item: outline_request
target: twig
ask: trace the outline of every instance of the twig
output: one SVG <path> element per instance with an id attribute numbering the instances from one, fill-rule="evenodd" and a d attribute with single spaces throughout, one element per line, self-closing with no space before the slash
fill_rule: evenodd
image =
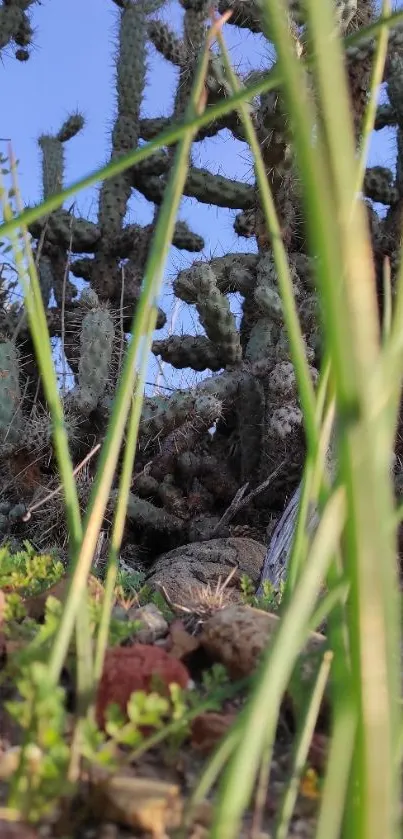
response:
<path id="1" fill-rule="evenodd" d="M 22 521 L 27 522 L 31 518 L 31 514 L 62 491 L 64 486 L 60 483 L 59 486 L 45 497 L 27 509 L 26 514 L 22 517 Z M 88 462 L 96 453 L 100 449 L 101 445 L 99 442 L 74 469 L 73 472 L 74 477 Z"/>
<path id="2" fill-rule="evenodd" d="M 121 372 L 122 362 L 125 341 L 124 324 L 124 317 L 123 313 L 124 307 L 125 274 L 125 268 L 126 267 L 122 266 L 121 271 L 121 276 L 122 280 L 121 284 L 120 307 L 120 343 L 119 350 L 118 369 L 117 380 L 119 380 Z"/>
<path id="3" fill-rule="evenodd" d="M 228 507 L 214 529 L 212 534 L 212 538 L 226 525 L 227 525 L 238 511 L 246 506 L 259 494 L 265 490 L 281 470 L 286 461 L 284 459 L 267 479 L 245 496 L 245 493 L 249 486 L 248 482 L 239 489 Z"/>
<path id="4" fill-rule="evenodd" d="M 244 495 L 249 486 L 249 482 L 246 482 L 237 492 L 226 511 L 224 513 L 214 529 L 212 533 L 213 538 L 233 517 L 236 513 L 244 504 Z"/>
<path id="5" fill-rule="evenodd" d="M 94 555 L 93 569 L 96 569 L 100 562 L 102 556 L 103 548 L 106 536 L 105 531 L 101 531 L 98 537 L 96 548 Z"/>

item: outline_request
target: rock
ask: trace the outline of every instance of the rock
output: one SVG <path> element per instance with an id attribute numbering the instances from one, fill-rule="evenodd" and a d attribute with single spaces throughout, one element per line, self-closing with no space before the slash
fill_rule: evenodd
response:
<path id="1" fill-rule="evenodd" d="M 128 610 L 123 606 L 119 604 L 115 604 L 112 609 L 111 617 L 116 620 L 123 622 L 128 622 L 129 619 L 128 614 Z"/>
<path id="2" fill-rule="evenodd" d="M 112 703 L 118 704 L 121 710 L 125 715 L 130 695 L 136 691 L 155 692 L 165 691 L 168 696 L 168 686 L 172 683 L 178 684 L 183 688 L 187 688 L 191 682 L 189 673 L 185 666 L 177 659 L 171 656 L 159 647 L 142 644 L 135 644 L 128 647 L 116 647 L 107 649 L 105 657 L 102 676 L 98 687 L 96 703 L 96 718 L 99 726 L 103 727 L 105 723 L 105 712 L 108 705 Z"/>
<path id="3" fill-rule="evenodd" d="M 229 533 L 228 527 L 223 529 L 220 527 L 221 533 L 217 534 L 217 531 L 220 520 L 220 516 L 213 516 L 201 515 L 200 517 L 194 516 L 188 526 L 188 537 L 191 543 L 195 543 L 205 541 L 211 541 L 214 537 L 216 535 L 227 537 Z"/>
<path id="4" fill-rule="evenodd" d="M 172 829 L 179 828 L 182 822 L 186 802 L 181 793 L 179 785 L 150 777 L 135 777 L 131 768 L 103 777 L 97 767 L 99 778 L 92 770 L 89 785 L 89 811 L 96 820 L 107 819 L 113 824 L 117 823 L 133 830 L 154 839 L 168 839 L 168 830 L 170 837 Z M 200 829 L 211 826 L 213 815 L 212 803 L 202 799 L 193 806 L 189 827 L 194 829 L 185 835 L 194 837 L 208 834 L 201 834 Z M 122 832 L 118 831 L 117 836 L 122 837 Z M 99 828 L 95 834 L 100 837 Z M 129 837 L 129 833 L 124 833 Z"/>
<path id="5" fill-rule="evenodd" d="M 143 836 L 145 832 L 154 839 L 165 839 L 167 835 L 166 828 L 179 827 L 183 810 L 183 802 L 178 785 L 150 778 L 133 777 L 128 774 L 117 773 L 112 777 L 90 783 L 89 805 L 90 811 L 97 819 L 101 818 L 140 831 Z"/>
<path id="6" fill-rule="evenodd" d="M 183 605 L 191 610 L 193 605 L 197 612 L 197 606 L 206 587 L 215 588 L 219 581 L 223 582 L 233 570 L 237 569 L 230 581 L 227 590 L 229 601 L 237 598 L 236 589 L 242 575 L 247 574 L 257 586 L 266 551 L 265 546 L 250 538 L 228 537 L 199 542 L 193 542 L 170 551 L 157 560 L 147 581 L 153 588 L 163 586 L 172 603 Z"/>
<path id="7" fill-rule="evenodd" d="M 262 652 L 266 649 L 276 630 L 280 619 L 277 615 L 245 606 L 235 604 L 221 610 L 205 621 L 200 639 L 201 645 L 214 661 L 218 661 L 225 665 L 231 677 L 237 679 L 252 674 L 256 668 Z M 319 658 L 326 649 L 326 637 L 316 632 L 311 632 L 306 646 L 300 658 L 302 681 L 308 681 L 315 672 Z"/>
<path id="8" fill-rule="evenodd" d="M 141 621 L 142 627 L 136 634 L 135 638 L 139 643 L 148 644 L 152 644 L 157 640 L 165 636 L 168 632 L 168 624 L 161 612 L 156 605 L 152 603 L 148 603 L 141 607 L 131 607 L 126 614 L 129 621 Z"/>

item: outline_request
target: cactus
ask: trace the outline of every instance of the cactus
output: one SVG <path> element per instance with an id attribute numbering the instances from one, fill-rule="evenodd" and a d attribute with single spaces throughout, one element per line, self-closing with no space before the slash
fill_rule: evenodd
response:
<path id="1" fill-rule="evenodd" d="M 109 375 L 109 369 L 111 361 L 115 330 L 113 321 L 107 309 L 95 305 L 84 317 L 81 325 L 80 342 L 80 356 L 78 374 L 78 386 L 74 394 L 74 403 L 84 416 L 88 416 L 97 406 L 100 399 L 105 393 Z"/>
<path id="2" fill-rule="evenodd" d="M 75 114 L 70 116 L 62 126 L 57 135 L 43 135 L 39 137 L 38 142 L 42 152 L 42 173 L 43 195 L 44 199 L 58 192 L 63 188 L 64 174 L 64 151 L 63 144 L 80 132 L 84 125 L 84 118 L 79 114 Z"/>
<path id="3" fill-rule="evenodd" d="M 183 526 L 183 522 L 177 517 L 167 513 L 164 509 L 157 507 L 143 499 L 131 494 L 129 498 L 127 513 L 128 519 L 138 526 L 150 530 L 170 534 L 181 530 Z M 112 493 L 111 499 L 113 503 L 117 496 L 116 493 Z"/>
<path id="4" fill-rule="evenodd" d="M 395 204 L 399 197 L 399 191 L 394 185 L 394 176 L 392 172 L 385 167 L 378 166 L 366 169 L 364 181 L 364 192 L 366 196 L 374 201 L 387 205 Z"/>
<path id="5" fill-rule="evenodd" d="M 189 172 L 185 183 L 184 194 L 194 198 L 203 203 L 210 203 L 221 207 L 237 209 L 252 207 L 255 201 L 255 190 L 248 185 L 233 179 L 226 178 L 220 175 L 211 173 L 207 170 L 200 168 L 192 167 Z M 133 178 L 133 183 L 146 198 L 157 203 L 161 203 L 167 181 L 167 176 L 163 174 L 159 176 L 145 176 L 134 169 Z"/>
<path id="6" fill-rule="evenodd" d="M 194 394 L 192 392 L 184 393 L 179 392 L 165 401 L 164 405 L 159 408 L 158 403 L 153 406 L 155 410 L 149 412 L 149 417 L 143 415 L 140 427 L 140 433 L 149 437 L 153 437 L 159 434 L 169 432 L 182 423 L 189 415 L 202 418 L 207 424 L 211 424 L 217 419 L 221 412 L 221 406 L 220 401 L 211 396 Z"/>
<path id="7" fill-rule="evenodd" d="M 3 0 L 0 10 L 0 50 L 4 49 L 10 43 L 14 43 L 17 48 L 14 54 L 16 59 L 23 62 L 27 60 L 30 54 L 28 48 L 32 44 L 33 32 L 28 12 L 29 8 L 38 0 L 7 0 Z"/>
<path id="8" fill-rule="evenodd" d="M 209 266 L 205 266 L 205 270 L 198 271 L 194 279 L 196 299 L 196 307 L 198 311 L 201 324 L 205 329 L 209 340 L 216 345 L 223 361 L 223 366 L 230 364 L 235 364 L 240 361 L 242 355 L 238 330 L 226 296 L 219 291 L 213 272 Z"/>
<path id="9" fill-rule="evenodd" d="M 38 276 L 45 307 L 49 305 L 49 300 L 54 283 L 51 261 L 48 256 L 43 256 L 39 258 L 38 269 Z"/>
<path id="10" fill-rule="evenodd" d="M 183 43 L 169 27 L 164 23 L 157 20 L 152 20 L 148 26 L 148 36 L 155 47 L 169 62 L 180 67 L 183 66 L 186 60 L 186 51 Z"/>
<path id="11" fill-rule="evenodd" d="M 22 419 L 21 410 L 20 365 L 19 355 L 15 345 L 11 340 L 0 342 L 0 443 L 2 450 L 8 452 L 18 440 L 21 430 Z"/>
<path id="12" fill-rule="evenodd" d="M 163 361 L 167 362 L 177 369 L 191 368 L 192 370 L 200 372 L 209 369 L 215 372 L 222 368 L 222 364 L 221 355 L 219 349 L 215 347 L 214 343 L 204 336 L 181 335 L 181 336 L 172 335 L 166 339 L 153 341 L 152 350 L 155 355 L 159 355 Z"/>
<path id="13" fill-rule="evenodd" d="M 182 220 L 176 222 L 172 246 L 198 255 L 193 264 L 179 271 L 172 284 L 173 295 L 192 309 L 199 321 L 196 333 L 154 335 L 152 352 L 173 369 L 198 371 L 204 376 L 169 396 L 147 395 L 143 406 L 125 537 L 143 547 L 150 561 L 163 551 L 193 539 L 210 538 L 241 485 L 255 490 L 273 474 L 270 484 L 235 517 L 234 526 L 253 527 L 264 540 L 267 524 L 298 488 L 305 451 L 304 431 L 270 238 L 264 226 L 257 185 L 210 172 L 191 161 L 183 193 L 201 203 L 236 210 L 234 233 L 251 240 L 254 252 L 200 258 L 205 241 Z M 71 372 L 71 388 L 63 394 L 65 421 L 74 458 L 78 461 L 104 436 L 133 314 L 139 298 L 154 224 L 141 225 L 136 218 L 126 221 L 129 202 L 135 193 L 145 196 L 153 205 L 155 219 L 172 166 L 174 148 L 162 148 L 138 165 L 102 183 L 97 214 L 90 219 L 80 217 L 73 208 L 61 208 L 30 226 L 51 338 L 62 340 L 62 352 Z M 116 112 L 110 142 L 111 161 L 148 140 L 183 116 L 209 17 L 209 4 L 203 0 L 180 0 L 184 15 L 182 33 L 174 32 L 158 18 L 160 0 L 114 0 L 118 26 L 116 58 Z M 249 105 L 278 214 L 313 381 L 321 360 L 320 322 L 315 291 L 315 258 L 308 251 L 287 110 L 279 89 L 256 96 Z M 5 470 L 21 457 L 43 470 L 42 485 L 56 477 L 50 418 L 22 309 L 3 306 L 1 321 L 0 466 Z M 385 78 L 388 101 L 378 107 L 376 129 L 397 128 L 397 173 L 379 165 L 367 170 L 363 189 L 380 289 L 385 255 L 390 258 L 394 284 L 402 229 L 403 99 L 401 76 L 402 25 L 390 34 Z M 147 42 L 151 42 L 167 62 L 176 67 L 178 82 L 170 115 L 140 118 L 146 83 Z M 64 146 L 84 127 L 80 113 L 72 113 L 56 133 L 41 135 L 43 197 L 47 197 L 64 186 Z M 376 40 L 372 35 L 363 43 L 346 48 L 345 60 L 358 147 Z M 30 0 L 9 0 L 0 7 L 0 47 L 11 42 L 24 52 L 31 42 L 32 32 L 27 16 Z M 335 25 L 347 35 L 376 17 L 371 0 L 335 0 Z M 218 0 L 219 11 L 233 10 L 228 25 L 262 34 L 259 0 Z M 211 52 L 206 82 L 209 106 L 229 94 L 228 80 L 218 54 Z M 297 54 L 309 55 L 310 45 L 301 0 L 291 0 L 289 20 Z M 62 503 L 30 521 L 38 543 L 50 524 L 54 538 L 66 538 Z M 223 130 L 244 143 L 245 134 L 236 112 L 206 124 L 197 134 L 194 144 Z M 83 475 L 79 493 L 85 508 L 90 481 Z M 6 501 L 13 510 L 19 499 L 15 483 Z M 266 66 L 240 80 L 246 84 L 268 71 Z M 1 511 L 7 533 L 12 525 L 8 512 Z M 383 203 L 387 215 L 377 214 L 372 202 Z M 159 311 L 157 328 L 165 327 L 165 312 Z M 234 315 L 233 294 L 240 306 L 240 320 Z M 78 296 L 77 281 L 88 285 Z M 116 500 L 116 482 L 110 513 Z"/>

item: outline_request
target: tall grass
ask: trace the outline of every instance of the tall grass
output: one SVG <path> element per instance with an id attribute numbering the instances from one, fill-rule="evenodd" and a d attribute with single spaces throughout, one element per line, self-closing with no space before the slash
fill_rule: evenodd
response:
<path id="1" fill-rule="evenodd" d="M 317 829 L 317 838 L 392 839 L 398 835 L 400 753 L 396 756 L 396 743 L 401 743 L 399 602 L 395 552 L 396 515 L 392 491 L 390 468 L 400 395 L 403 364 L 403 270 L 399 280 L 395 305 L 383 341 L 378 326 L 374 276 L 368 229 L 357 191 L 362 179 L 364 155 L 356 157 L 340 38 L 336 36 L 332 0 L 306 0 L 311 54 L 305 65 L 295 55 L 282 0 L 262 0 L 263 19 L 277 50 L 278 66 L 262 82 L 239 90 L 216 23 L 208 37 L 218 36 L 234 91 L 232 97 L 203 114 L 203 85 L 208 53 L 203 53 L 184 125 L 174 126 L 150 143 L 47 200 L 42 206 L 13 216 L 4 194 L 5 219 L 0 237 L 10 236 L 15 249 L 33 337 L 53 419 L 55 444 L 65 493 L 72 548 L 70 592 L 48 666 L 49 681 L 56 686 L 77 621 L 127 422 L 129 428 L 108 568 L 108 592 L 112 589 L 137 438 L 145 364 L 155 320 L 155 306 L 185 178 L 189 148 L 197 128 L 214 117 L 238 108 L 254 155 L 261 202 L 272 241 L 309 445 L 298 535 L 294 545 L 286 608 L 246 708 L 218 751 L 195 792 L 195 801 L 222 774 L 211 836 L 215 839 L 236 839 L 244 810 L 250 804 L 257 778 L 267 778 L 282 698 L 300 651 L 304 646 L 325 578 L 336 606 L 329 614 L 329 636 L 333 655 L 331 674 L 332 727 L 328 764 Z M 68 196 L 151 155 L 159 147 L 177 142 L 176 157 L 147 263 L 143 295 L 133 324 L 132 338 L 115 399 L 114 409 L 86 519 L 81 524 L 54 372 L 50 371 L 50 348 L 33 260 L 23 261 L 16 233 L 31 221 L 61 205 Z M 250 96 L 281 84 L 289 114 L 312 252 L 316 254 L 316 280 L 323 318 L 326 363 L 319 397 L 311 384 L 293 297 L 287 257 L 280 238 L 278 222 L 248 110 Z M 332 484 L 322 474 L 324 426 L 334 406 L 337 471 Z M 402 19 L 403 13 L 387 16 L 386 7 L 382 23 L 368 28 L 373 37 L 381 32 L 372 95 L 384 58 L 387 27 Z M 320 501 L 320 523 L 311 543 L 305 536 L 303 513 L 311 499 Z M 92 690 L 101 671 L 112 596 L 108 596 L 92 676 Z M 306 735 L 329 662 L 319 677 L 305 723 L 301 730 L 296 762 L 306 746 Z M 276 837 L 284 836 L 295 791 L 291 786 L 282 807 Z M 371 129 L 375 106 L 371 101 L 366 118 L 366 137 Z M 361 31 L 347 40 L 357 42 L 365 36 Z"/>

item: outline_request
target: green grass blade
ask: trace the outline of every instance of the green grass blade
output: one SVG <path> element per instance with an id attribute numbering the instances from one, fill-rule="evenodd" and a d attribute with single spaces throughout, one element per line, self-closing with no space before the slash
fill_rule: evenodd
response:
<path id="1" fill-rule="evenodd" d="M 395 724 L 394 696 L 397 692 L 397 671 L 393 653 L 397 643 L 397 618 L 393 544 L 390 535 L 390 521 L 393 507 L 389 473 L 390 453 L 385 432 L 385 413 L 381 383 L 377 374 L 380 346 L 370 247 L 362 207 L 356 203 L 352 214 L 355 164 L 352 125 L 348 104 L 340 41 L 334 34 L 333 6 L 327 1 L 306 0 L 314 58 L 314 68 L 321 118 L 319 138 L 314 150 L 310 139 L 312 124 L 301 112 L 301 97 L 304 92 L 290 48 L 284 15 L 275 2 L 271 7 L 270 24 L 275 33 L 277 49 L 282 69 L 286 94 L 293 119 L 295 144 L 305 196 L 311 240 L 319 256 L 318 282 L 324 315 L 328 345 L 333 365 L 339 429 L 339 447 L 342 478 L 346 484 L 350 512 L 344 545 L 345 562 L 351 581 L 349 604 L 349 627 L 353 663 L 354 699 L 359 705 L 358 759 L 354 761 L 355 778 L 361 787 L 360 837 L 393 836 L 397 791 L 392 755 L 392 743 Z M 324 171 L 328 177 L 328 192 L 325 202 L 322 188 Z M 322 228 L 320 232 L 316 212 L 322 206 Z"/>
<path id="2" fill-rule="evenodd" d="M 312 616 L 310 624 L 310 629 L 314 631 L 327 619 L 328 619 L 332 611 L 341 603 L 345 603 L 347 599 L 350 587 L 348 580 L 342 579 L 335 584 L 323 598 L 320 602 Z"/>
<path id="3" fill-rule="evenodd" d="M 232 726 L 230 730 L 225 736 L 212 756 L 209 760 L 201 776 L 198 780 L 196 788 L 192 794 L 188 803 L 184 816 L 181 837 L 187 835 L 186 828 L 189 828 L 192 820 L 192 816 L 198 806 L 207 796 L 217 781 L 224 768 L 237 746 L 243 734 L 242 725 L 238 722 Z"/>
<path id="4" fill-rule="evenodd" d="M 393 298 L 390 261 L 385 259 L 383 266 L 383 301 L 384 307 L 382 323 L 382 337 L 384 344 L 391 333 L 392 324 Z"/>
<path id="5" fill-rule="evenodd" d="M 273 747 L 280 706 L 297 658 L 305 642 L 308 624 L 324 577 L 341 535 L 344 526 L 346 512 L 345 495 L 342 489 L 338 489 L 328 502 L 312 544 L 309 561 L 303 569 L 291 600 L 282 617 L 278 630 L 270 648 L 265 655 L 258 681 L 243 715 L 243 736 L 237 747 L 222 781 L 210 839 L 235 839 L 239 834 L 242 813 L 249 803 L 262 755 L 266 748 Z"/>
<path id="6" fill-rule="evenodd" d="M 322 701 L 329 676 L 333 655 L 331 651 L 326 651 L 319 668 L 316 680 L 300 730 L 297 736 L 294 753 L 292 777 L 284 796 L 277 818 L 277 825 L 273 839 L 287 839 L 289 832 L 290 823 L 297 799 L 301 777 L 306 763 L 310 746 L 319 714 Z"/>
<path id="7" fill-rule="evenodd" d="M 300 502 L 289 563 L 289 568 L 283 597 L 286 603 L 291 596 L 308 551 L 309 541 L 307 530 L 308 519 L 311 508 L 315 506 L 319 509 L 326 503 L 328 496 L 325 469 L 325 464 L 334 418 L 334 401 L 331 401 L 325 415 L 325 401 L 329 385 L 330 367 L 329 363 L 325 360 L 323 373 L 320 379 L 317 396 L 315 420 L 318 428 L 316 450 L 308 451 L 305 462 Z"/>
<path id="8" fill-rule="evenodd" d="M 348 325 L 342 317 L 344 307 L 336 284 L 329 281 L 325 286 L 325 278 L 335 278 L 343 272 L 343 267 L 337 235 L 329 221 L 337 217 L 332 196 L 332 186 L 322 145 L 318 140 L 313 148 L 312 138 L 317 127 L 317 116 L 302 65 L 295 56 L 292 42 L 288 32 L 288 21 L 283 9 L 278 7 L 278 0 L 262 2 L 262 23 L 274 33 L 280 68 L 284 84 L 284 91 L 290 116 L 290 129 L 294 135 L 295 149 L 301 175 L 303 179 L 308 229 L 311 239 L 311 251 L 319 257 L 316 268 L 318 280 L 322 277 L 328 304 L 324 309 L 325 316 L 333 305 L 332 318 L 329 314 L 325 320 L 326 335 L 329 345 L 337 344 L 338 348 L 337 358 L 332 359 L 332 364 L 339 364 L 339 356 L 347 354 L 349 334 Z"/>
<path id="9" fill-rule="evenodd" d="M 391 292 L 390 265 L 385 269 L 384 278 L 384 284 L 387 291 L 387 297 L 385 318 L 388 326 L 384 331 L 384 348 L 382 356 L 382 364 L 386 372 L 381 368 L 380 374 L 389 386 L 384 395 L 385 405 L 388 409 L 389 425 L 389 432 L 394 440 L 397 428 L 401 389 L 403 362 L 403 243 L 400 252 L 400 261 L 398 274 L 395 283 L 393 315 L 390 311 L 391 305 Z"/>
<path id="10" fill-rule="evenodd" d="M 26 228 L 21 225 L 21 243 L 14 228 L 10 235 L 10 241 L 13 248 L 15 262 L 24 296 L 24 303 L 43 386 L 52 419 L 52 428 L 58 467 L 63 485 L 67 520 L 69 530 L 71 555 L 77 549 L 80 543 L 82 532 L 81 516 L 69 448 L 67 431 L 65 426 L 62 402 L 60 397 L 43 300 L 29 238 Z M 9 157 L 15 197 L 18 211 L 21 207 L 21 200 L 18 185 L 16 166 L 12 152 L 10 147 Z M 5 188 L 0 180 L 4 218 L 12 218 L 13 212 L 6 196 Z"/>
<path id="11" fill-rule="evenodd" d="M 334 724 L 332 730 L 332 736 L 329 744 L 328 765 L 322 795 L 322 801 L 316 831 L 315 839 L 339 839 L 340 835 L 349 783 L 351 779 L 351 769 L 357 726 L 357 719 L 354 707 L 347 694 L 342 706 L 334 706 Z M 347 692 L 346 684 L 343 691 Z"/>
<path id="12" fill-rule="evenodd" d="M 82 538 L 82 526 L 80 509 L 70 452 L 62 402 L 60 398 L 43 300 L 29 238 L 26 228 L 21 226 L 22 250 L 16 232 L 10 234 L 16 265 L 24 296 L 24 302 L 44 390 L 52 420 L 52 430 L 57 462 L 63 488 L 69 537 L 69 559 L 74 559 Z M 92 651 L 89 627 L 89 613 L 84 599 L 80 610 L 76 636 L 77 644 L 78 703 L 80 707 L 84 706 L 92 681 Z M 10 146 L 9 157 L 15 198 L 19 211 L 22 204 L 20 195 L 15 161 Z M 3 211 L 5 215 L 12 215 L 11 206 L 4 201 L 5 196 L 3 192 Z"/>
<path id="13" fill-rule="evenodd" d="M 186 178 L 189 160 L 189 154 L 195 130 L 191 126 L 178 145 L 170 177 L 158 218 L 145 271 L 143 292 L 138 303 L 132 329 L 132 336 L 123 368 L 105 441 L 101 453 L 96 477 L 90 499 L 85 525 L 85 531 L 75 571 L 71 581 L 59 631 L 53 647 L 49 665 L 52 678 L 57 681 L 61 671 L 76 618 L 80 598 L 85 588 L 99 532 L 107 504 L 130 406 L 139 358 L 143 352 L 149 352 L 152 340 L 150 326 L 156 316 L 156 301 L 159 293 L 165 263 L 172 238 L 176 217 Z M 207 46 L 200 60 L 187 113 L 191 117 L 198 112 L 201 105 L 208 62 Z M 141 402 L 143 397 L 140 378 L 137 377 L 135 399 Z"/>
<path id="14" fill-rule="evenodd" d="M 129 419 L 119 485 L 119 489 L 112 530 L 105 583 L 105 593 L 99 630 L 97 641 L 94 668 L 96 682 L 101 677 L 105 652 L 107 646 L 114 591 L 118 569 L 119 553 L 124 531 L 127 506 L 132 480 L 142 406 L 142 398 L 138 398 L 141 394 L 144 384 L 148 361 L 148 347 L 145 347 L 140 364 L 140 368 L 135 397 L 133 399 Z M 151 314 L 148 334 L 152 335 L 156 324 L 155 309 Z"/>
<path id="15" fill-rule="evenodd" d="M 316 401 L 296 306 L 294 298 L 293 287 L 286 251 L 282 239 L 280 227 L 271 190 L 267 179 L 259 143 L 250 115 L 248 104 L 242 103 L 239 107 L 239 113 L 243 122 L 246 136 L 254 158 L 255 171 L 266 225 L 271 237 L 273 254 L 278 275 L 278 281 L 284 309 L 284 318 L 290 342 L 291 354 L 295 369 L 298 391 L 303 412 L 308 454 L 308 462 L 316 460 L 319 442 Z M 305 476 L 300 503 L 295 539 L 290 561 L 286 584 L 285 599 L 287 599 L 295 583 L 299 568 L 303 565 L 304 549 L 307 545 L 305 529 L 309 506 L 313 501 L 309 479 Z M 218 37 L 226 71 L 233 93 L 240 89 L 239 81 L 233 72 L 222 34 Z"/>
<path id="16" fill-rule="evenodd" d="M 274 198 L 267 179 L 263 160 L 258 139 L 250 115 L 249 106 L 242 102 L 239 107 L 239 111 L 245 130 L 245 135 L 253 155 L 256 179 L 267 229 L 270 234 L 273 254 L 278 275 L 278 280 L 283 306 L 284 318 L 290 343 L 292 357 L 294 363 L 299 395 L 303 411 L 308 447 L 315 451 L 317 440 L 315 417 L 315 397 L 295 300 L 291 275 L 289 267 L 287 253 L 282 238 L 281 230 L 275 206 Z M 234 93 L 240 91 L 240 84 L 232 69 L 230 61 L 223 37 L 220 32 L 218 38 L 223 61 L 230 84 Z"/>
<path id="17" fill-rule="evenodd" d="M 67 523 L 69 534 L 69 559 L 74 559 L 82 538 L 82 522 L 76 486 L 70 454 L 67 431 L 65 426 L 63 406 L 60 398 L 42 295 L 30 242 L 26 228 L 21 227 L 21 242 L 15 232 L 10 234 L 16 267 L 24 296 L 24 302 L 39 369 L 45 394 L 52 418 L 52 432 L 58 466 L 64 493 Z M 76 633 L 77 669 L 77 716 L 83 716 L 85 711 L 92 684 L 92 647 L 89 616 L 85 592 L 84 592 L 77 622 Z M 15 199 L 19 210 L 22 204 L 20 195 L 15 161 L 10 146 L 9 157 Z M 6 217 L 12 214 L 11 206 L 7 201 L 2 187 L 3 211 Z M 23 771 L 23 762 L 18 771 Z"/>

